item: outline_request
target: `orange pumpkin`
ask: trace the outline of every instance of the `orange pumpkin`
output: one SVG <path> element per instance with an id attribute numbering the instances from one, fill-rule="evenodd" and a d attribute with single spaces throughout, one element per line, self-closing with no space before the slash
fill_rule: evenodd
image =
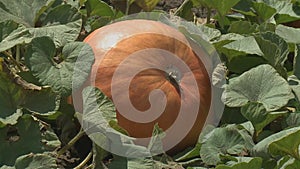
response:
<path id="1" fill-rule="evenodd" d="M 182 33 L 175 29 L 160 22 L 145 20 L 129 20 L 115 23 L 106 26 L 92 32 L 84 41 L 92 47 L 95 55 L 95 62 L 92 68 L 90 80 L 91 84 L 102 90 L 115 104 L 119 104 L 121 108 L 117 108 L 117 116 L 118 124 L 126 130 L 130 136 L 137 138 L 145 138 L 151 136 L 153 128 L 156 123 L 166 132 L 169 128 L 171 133 L 166 133 L 168 139 L 163 140 L 163 144 L 171 155 L 176 153 L 196 143 L 209 112 L 211 100 L 211 88 L 209 76 L 202 61 L 201 57 L 204 58 L 204 52 L 200 51 L 197 56 L 195 51 L 191 47 L 190 43 Z M 135 120 L 128 118 L 122 111 L 132 104 L 141 114 L 132 114 Z M 156 114 L 155 110 L 160 111 L 162 107 L 164 108 L 160 115 L 142 114 L 152 107 L 150 102 L 152 102 L 154 111 L 150 112 Z M 188 110 L 196 105 L 194 113 L 191 111 L 182 112 L 181 108 Z M 177 118 L 177 129 L 171 130 Z M 147 141 L 137 141 L 138 144 L 147 145 Z M 164 95 L 161 92 L 149 94 L 156 89 L 160 89 Z M 176 139 L 180 139 L 172 145 L 168 145 L 171 141 Z M 147 117 L 158 116 L 150 121 Z M 189 71 L 184 70 L 184 65 L 191 70 Z M 193 78 L 197 88 L 192 84 Z M 140 70 L 137 74 L 131 72 Z M 183 130 L 186 126 L 190 126 L 190 128 Z M 125 111 L 132 111 L 132 108 Z M 118 70 L 120 66 L 124 68 Z M 128 90 L 126 84 L 129 84 Z M 196 96 L 199 96 L 200 102 Z M 185 137 L 179 138 L 179 135 Z"/>

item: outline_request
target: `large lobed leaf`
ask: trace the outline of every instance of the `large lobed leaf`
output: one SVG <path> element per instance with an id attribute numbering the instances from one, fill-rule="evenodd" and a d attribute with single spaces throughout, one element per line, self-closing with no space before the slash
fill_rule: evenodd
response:
<path id="1" fill-rule="evenodd" d="M 244 73 L 238 77 L 229 80 L 229 84 L 227 85 L 223 94 L 222 99 L 227 106 L 234 107 L 240 107 L 245 105 L 249 102 L 258 102 L 263 104 L 267 111 L 272 111 L 277 110 L 286 105 L 289 100 L 293 98 L 292 91 L 287 81 L 280 76 L 272 66 L 268 65 L 260 65 Z"/>
<path id="2" fill-rule="evenodd" d="M 12 20 L 18 23 L 22 23 L 23 24 L 27 27 L 34 27 L 36 22 L 43 11 L 45 9 L 42 7 L 45 7 L 50 5 L 55 1 L 51 0 L 17 0 L 19 1 L 13 0 L 14 1 L 8 0 L 2 0 L 0 3 L 0 20 Z"/>
<path id="3" fill-rule="evenodd" d="M 26 63 L 30 68 L 34 76 L 38 78 L 41 84 L 51 86 L 54 91 L 59 93 L 64 96 L 70 95 L 72 90 L 72 83 L 76 83 L 77 87 L 82 85 L 88 76 L 90 72 L 91 66 L 93 64 L 94 60 L 93 52 L 91 48 L 88 44 L 81 42 L 77 42 L 69 43 L 64 47 L 60 56 L 56 56 L 56 51 L 55 46 L 52 40 L 48 37 L 39 37 L 34 39 L 33 39 L 30 45 L 26 54 Z M 54 57 L 58 57 L 63 60 L 59 63 L 55 62 Z"/>
<path id="4" fill-rule="evenodd" d="M 0 20 L 11 20 L 21 25 L 13 32 L 6 38 L 10 42 L 4 41 L 7 43 L 1 44 L 0 42 L 0 50 L 6 50 L 15 45 L 23 42 L 28 43 L 33 37 L 50 36 L 54 40 L 56 47 L 63 47 L 66 43 L 75 41 L 79 34 L 81 30 L 82 20 L 81 15 L 78 10 L 70 5 L 65 4 L 59 5 L 53 8 L 52 7 L 54 0 L 26 0 L 16 1 L 4 0 L 0 2 Z"/>
<path id="5" fill-rule="evenodd" d="M 244 153 L 246 153 L 245 151 L 249 150 L 252 148 L 253 144 L 251 137 L 245 130 L 239 130 L 236 126 L 232 125 L 228 125 L 228 126 L 220 128 L 217 128 L 208 133 L 202 141 L 202 145 L 200 151 L 200 155 L 204 163 L 210 165 L 214 165 L 218 164 L 221 160 L 220 155 L 225 155 L 229 154 L 232 155 L 236 155 Z"/>

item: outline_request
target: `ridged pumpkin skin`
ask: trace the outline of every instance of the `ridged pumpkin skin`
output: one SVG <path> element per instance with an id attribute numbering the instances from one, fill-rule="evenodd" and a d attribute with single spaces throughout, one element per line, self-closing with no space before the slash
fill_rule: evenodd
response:
<path id="1" fill-rule="evenodd" d="M 143 52 L 143 57 L 148 59 L 137 59 L 125 64 L 121 62 L 130 57 L 130 54 L 148 49 L 160 49 L 172 53 L 186 64 L 193 72 L 180 72 L 183 78 L 186 78 L 185 82 L 180 82 L 177 88 L 164 71 L 156 69 L 151 69 L 143 70 L 135 76 L 130 83 L 129 92 L 130 101 L 135 108 L 140 111 L 145 111 L 150 108 L 149 95 L 153 90 L 158 89 L 162 90 L 165 94 L 166 98 L 166 107 L 162 114 L 156 120 L 149 122 L 135 122 L 128 119 L 121 114 L 119 109 L 117 109 L 117 116 L 118 124 L 126 130 L 132 137 L 139 138 L 150 137 L 153 130 L 153 126 L 157 123 L 164 130 L 171 128 L 180 110 L 181 100 L 189 107 L 196 103 L 195 94 L 199 93 L 201 102 L 196 115 L 189 112 L 184 112 L 184 119 L 181 120 L 181 126 L 192 125 L 191 130 L 187 134 L 175 147 L 167 152 L 173 154 L 193 145 L 197 142 L 199 135 L 206 120 L 209 111 L 211 100 L 211 87 L 209 77 L 204 65 L 195 53 L 191 48 L 185 36 L 175 29 L 159 22 L 144 20 L 128 20 L 109 25 L 96 30 L 89 35 L 84 41 L 92 47 L 95 55 L 95 62 L 92 68 L 91 79 L 91 84 L 99 88 L 110 98 L 115 102 L 112 96 L 112 78 L 118 66 L 122 63 L 128 71 L 132 68 L 137 67 L 146 67 L 150 65 L 155 65 L 164 64 L 168 62 L 156 58 L 156 53 L 148 52 Z M 124 83 L 128 81 L 128 78 L 115 80 L 116 97 L 121 105 L 124 100 L 124 104 L 128 103 L 126 97 Z M 195 78 L 198 86 L 198 90 L 195 90 L 189 80 Z M 170 138 L 178 139 L 177 134 L 181 132 L 180 129 L 172 132 Z M 163 144 L 166 148 L 169 140 L 164 140 Z M 140 144 L 147 144 L 143 141 L 136 141 Z M 161 100 L 156 100 L 155 104 L 160 104 Z M 193 126 L 192 120 L 196 120 Z"/>

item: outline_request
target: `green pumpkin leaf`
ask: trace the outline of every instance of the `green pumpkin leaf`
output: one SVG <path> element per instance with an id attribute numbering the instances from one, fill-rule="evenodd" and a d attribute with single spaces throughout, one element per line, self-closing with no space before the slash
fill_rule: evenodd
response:
<path id="1" fill-rule="evenodd" d="M 275 169 L 297 169 L 300 165 L 300 160 L 298 160 L 292 157 L 288 156 L 286 156 L 282 157 L 279 161 L 278 159 L 277 165 Z"/>
<path id="2" fill-rule="evenodd" d="M 291 136 L 289 139 L 294 137 L 294 133 L 295 134 L 299 133 L 300 127 L 296 127 L 285 130 L 283 130 L 277 133 L 273 134 L 257 143 L 253 148 L 251 152 L 252 152 L 251 155 L 253 156 L 257 156 L 262 157 L 265 159 L 270 158 L 272 154 L 270 154 L 270 150 L 269 146 L 274 142 L 281 140 L 283 138 L 288 138 L 290 134 Z M 286 146 L 292 147 L 294 143 L 288 143 Z M 275 152 L 273 149 L 272 152 L 273 150 L 275 154 Z M 295 151 L 294 149 L 293 151 Z M 299 147 L 299 144 L 298 145 Z M 298 153 L 298 150 L 297 151 Z"/>
<path id="3" fill-rule="evenodd" d="M 21 87 L 12 82 L 12 81 L 4 72 L 0 72 L 0 122 L 0 127 L 7 124 L 15 124 L 16 120 L 22 115 L 21 111 L 17 111 L 17 110 L 23 102 L 24 98 L 24 92 Z"/>
<path id="4" fill-rule="evenodd" d="M 221 160 L 219 155 L 233 154 L 237 155 L 238 154 L 245 153 L 244 151 L 250 149 L 253 145 L 253 143 L 250 135 L 244 130 L 239 130 L 233 125 L 228 125 L 228 126 L 221 128 L 217 128 L 215 129 L 206 136 L 207 138 L 203 141 L 200 152 L 200 155 L 204 163 L 208 165 L 214 165 L 218 164 Z"/>
<path id="5" fill-rule="evenodd" d="M 32 1 L 24 0 L 15 1 L 7 0 L 2 0 L 0 4 L 0 20 L 12 20 L 18 23 L 22 23 L 23 24 L 27 27 L 34 27 L 36 22 L 46 7 L 50 6 L 54 1 L 52 0 L 30 0 Z"/>
<path id="6" fill-rule="evenodd" d="M 263 53 L 263 57 L 272 65 L 275 67 L 283 65 L 287 58 L 287 56 L 289 52 L 288 44 L 279 36 L 272 32 L 263 32 L 265 33 L 260 33 L 256 35 L 255 34 L 255 39 L 260 48 Z"/>
<path id="7" fill-rule="evenodd" d="M 267 111 L 262 103 L 252 102 L 249 103 L 245 105 L 241 108 L 241 112 L 245 118 L 252 122 L 253 125 L 258 134 L 259 133 L 260 133 L 264 127 L 277 118 L 287 113 L 288 112 L 269 112 Z"/>
<path id="8" fill-rule="evenodd" d="M 260 169 L 262 166 L 262 159 L 257 157 L 256 158 L 242 157 L 237 157 L 237 161 L 231 161 L 226 165 L 222 164 L 217 166 L 215 169 Z"/>
<path id="9" fill-rule="evenodd" d="M 241 0 L 243 1 L 239 1 L 233 8 L 233 10 L 238 12 L 244 15 L 249 16 L 256 16 L 255 11 L 253 11 L 253 1 L 251 0 Z"/>
<path id="10" fill-rule="evenodd" d="M 112 161 L 108 166 L 108 168 L 117 169 L 151 169 L 155 168 L 155 165 L 153 160 L 152 159 L 140 158 L 131 158 L 119 157 L 115 156 L 115 157 Z"/>
<path id="11" fill-rule="evenodd" d="M 64 46 L 68 43 L 72 42 L 76 40 L 81 30 L 82 21 L 81 16 L 81 15 L 76 8 L 75 8 L 70 5 L 60 5 L 50 10 L 45 17 L 46 18 L 41 21 L 41 27 L 32 28 L 28 28 L 28 29 L 33 36 L 36 37 L 48 36 L 52 38 L 54 42 L 56 47 L 60 47 Z"/>
<path id="12" fill-rule="evenodd" d="M 88 0 L 85 2 L 85 6 L 87 10 L 88 16 L 102 16 L 100 17 L 107 16 L 112 17 L 116 14 L 115 13 L 113 9 L 113 8 L 106 3 L 102 1 L 98 0 Z"/>
<path id="13" fill-rule="evenodd" d="M 0 147 L 0 151 L 5 153 L 0 153 L 0 165 L 10 165 L 10 166 L 14 165 L 15 161 L 20 155 L 24 155 L 30 153 L 39 153 L 47 151 L 52 151 L 60 145 L 60 143 L 58 139 L 54 133 L 48 127 L 44 126 L 45 131 L 40 131 L 41 125 L 38 121 L 34 120 L 32 116 L 28 115 L 23 115 L 18 121 L 18 123 L 12 126 L 7 126 L 0 129 L 0 140 L 1 142 Z"/>
<path id="14" fill-rule="evenodd" d="M 229 1 L 225 0 L 203 0 L 206 2 L 204 3 L 208 5 L 208 7 L 217 9 L 217 11 L 221 14 L 219 15 L 223 16 L 228 13 L 230 9 L 237 4 L 240 0 L 233 0 Z"/>
<path id="15" fill-rule="evenodd" d="M 276 12 L 276 8 L 275 10 L 274 8 L 270 6 L 265 3 L 261 2 L 253 2 L 253 8 L 258 16 L 258 17 L 262 19 L 262 21 L 266 21 L 272 17 Z"/>
<path id="16" fill-rule="evenodd" d="M 249 34 L 253 33 L 258 32 L 258 26 L 260 25 L 253 23 L 252 23 L 248 21 L 234 21 L 236 22 L 232 22 L 230 26 L 228 31 L 231 33 L 244 34 Z"/>
<path id="17" fill-rule="evenodd" d="M 256 67 L 249 70 L 238 77 L 229 80 L 229 85 L 226 86 L 223 94 L 222 99 L 225 104 L 230 107 L 240 107 L 245 105 L 249 102 L 258 102 L 263 104 L 267 111 L 272 111 L 277 110 L 286 105 L 289 100 L 293 98 L 292 92 L 290 87 L 286 80 L 280 76 L 272 66 L 268 65 L 261 65 Z"/>
<path id="18" fill-rule="evenodd" d="M 16 45 L 24 43 L 29 43 L 31 39 L 31 35 L 29 32 L 24 26 L 14 22 L 15 21 L 3 21 L 5 22 L 0 22 L 0 52 L 4 51 L 13 47 Z"/>
<path id="19" fill-rule="evenodd" d="M 267 64 L 267 61 L 263 58 L 259 56 L 255 55 L 243 55 L 239 56 L 236 56 L 230 59 L 228 63 L 227 64 L 228 69 L 233 72 L 240 74 L 241 74 L 249 70 L 254 67 L 258 66 L 262 64 Z M 242 65 L 244 66 L 241 66 Z"/>
<path id="20" fill-rule="evenodd" d="M 288 22 L 293 21 L 300 18 L 299 15 L 300 9 L 296 7 L 295 6 L 291 1 L 287 1 L 269 0 L 260 0 L 257 2 L 262 2 L 271 7 L 275 9 L 276 9 L 276 14 L 275 18 L 277 23 L 284 23 Z"/>
<path id="21" fill-rule="evenodd" d="M 35 90 L 29 91 L 27 91 L 26 94 L 24 102 L 25 103 L 21 106 L 28 109 L 33 112 L 41 113 L 42 114 L 58 110 L 59 106 L 59 101 L 58 96 L 49 89 L 43 89 L 39 91 L 33 91 Z"/>
<path id="22" fill-rule="evenodd" d="M 56 158 L 55 158 L 48 153 L 39 154 L 35 154 L 32 153 L 18 157 L 15 163 L 15 169 L 33 168 L 38 169 L 43 169 L 41 168 L 48 169 L 57 169 L 58 167 L 58 165 L 56 163 Z"/>
<path id="23" fill-rule="evenodd" d="M 245 37 L 239 34 L 231 33 L 227 33 L 229 34 L 224 34 L 213 40 L 212 42 L 215 48 L 219 51 L 223 53 L 226 53 L 222 51 L 225 49 L 225 51 L 228 49 L 223 48 L 223 46 L 234 41 L 239 40 L 244 38 Z"/>
<path id="24" fill-rule="evenodd" d="M 300 141 L 299 136 L 300 138 L 300 129 L 297 130 L 284 136 L 277 140 L 275 140 L 271 143 L 269 145 L 269 153 L 274 156 L 279 155 L 283 156 L 284 155 L 289 155 L 297 159 L 298 160 L 300 160 L 300 154 L 299 149 Z"/>
<path id="25" fill-rule="evenodd" d="M 64 96 L 71 95 L 72 85 L 74 83 L 76 89 L 83 84 L 87 77 L 90 72 L 91 66 L 93 64 L 94 60 L 93 52 L 91 48 L 88 44 L 81 42 L 77 42 L 69 43 L 64 47 L 62 51 L 61 56 L 55 56 L 56 52 L 55 45 L 49 37 L 40 37 L 32 40 L 32 42 L 26 54 L 26 62 L 35 77 L 38 78 L 41 84 L 51 86 L 54 91 L 59 93 Z M 54 62 L 54 57 L 59 57 L 63 60 L 59 63 Z"/>
<path id="26" fill-rule="evenodd" d="M 227 50 L 223 51 L 226 55 L 231 57 L 240 55 L 251 54 L 255 54 L 261 56 L 263 55 L 263 53 L 260 49 L 255 39 L 256 38 L 249 36 L 251 37 L 247 37 L 234 41 L 223 46 L 224 49 L 228 49 Z"/>
<path id="27" fill-rule="evenodd" d="M 275 33 L 285 40 L 286 42 L 291 43 L 297 44 L 300 43 L 300 28 L 292 28 L 294 27 L 285 26 L 280 24 L 276 26 L 276 28 Z"/>

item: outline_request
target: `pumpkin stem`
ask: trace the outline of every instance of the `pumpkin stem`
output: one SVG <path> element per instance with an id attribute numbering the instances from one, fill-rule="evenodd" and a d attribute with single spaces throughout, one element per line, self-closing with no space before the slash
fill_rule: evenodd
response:
<path id="1" fill-rule="evenodd" d="M 181 77 L 181 73 L 179 69 L 173 66 L 169 66 L 168 68 L 167 66 L 166 74 L 166 78 L 176 89 L 179 94 L 181 93 L 180 83 L 182 75 Z"/>

